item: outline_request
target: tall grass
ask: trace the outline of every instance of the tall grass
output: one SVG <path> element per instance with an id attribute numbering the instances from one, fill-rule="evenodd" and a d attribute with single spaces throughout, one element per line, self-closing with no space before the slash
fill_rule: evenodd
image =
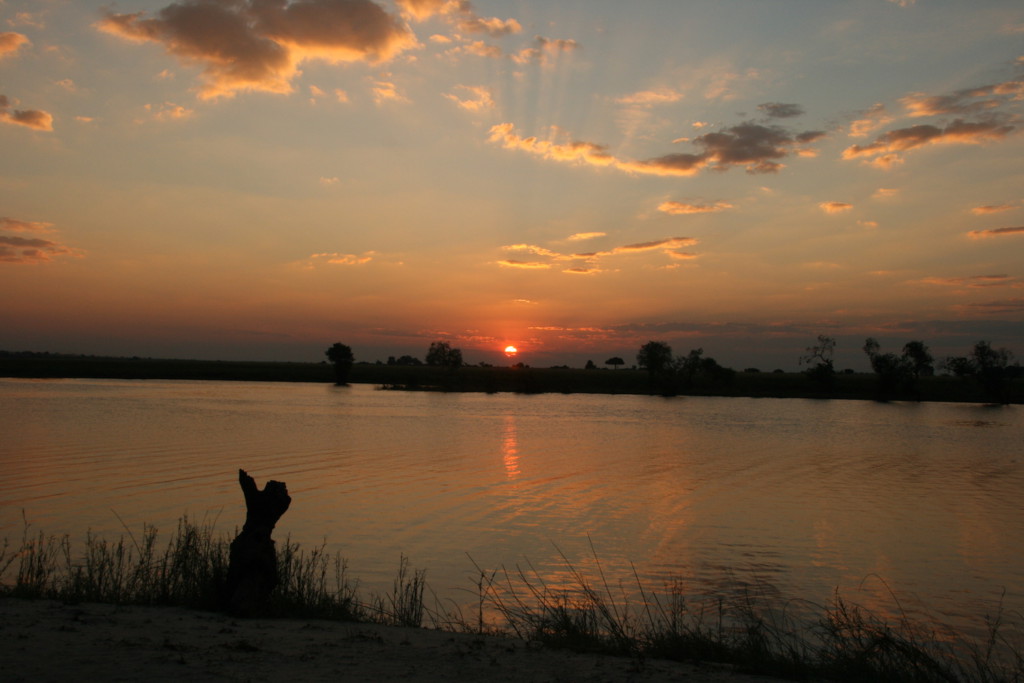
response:
<path id="1" fill-rule="evenodd" d="M 596 555 L 589 575 L 562 558 L 566 571 L 556 587 L 532 566 L 488 570 L 476 566 L 475 615 L 467 620 L 459 607 L 427 609 L 425 571 L 414 569 L 402 555 L 391 590 L 362 601 L 345 561 L 319 546 L 307 550 L 287 539 L 278 545 L 279 584 L 271 599 L 267 615 L 355 620 L 418 627 L 427 621 L 436 628 L 481 633 L 496 633 L 570 649 L 630 656 L 640 663 L 647 658 L 722 662 L 740 671 L 795 678 L 840 681 L 938 681 L 980 683 L 1024 682 L 1024 649 L 1019 641 L 1022 616 L 1000 610 L 987 621 L 987 634 L 976 641 L 939 624 L 909 618 L 893 596 L 897 617 L 883 618 L 845 600 L 837 591 L 828 605 L 818 606 L 799 601 L 784 602 L 766 587 L 754 586 L 736 595 L 694 599 L 682 579 L 669 580 L 658 592 L 645 587 L 635 570 L 630 577 L 608 580 Z M 217 609 L 228 562 L 229 540 L 214 535 L 213 524 L 181 519 L 166 545 L 159 544 L 157 529 L 147 525 L 138 539 L 130 533 L 112 542 L 89 534 L 77 554 L 69 537 L 31 533 L 26 523 L 20 543 L 0 544 L 0 596 Z"/>

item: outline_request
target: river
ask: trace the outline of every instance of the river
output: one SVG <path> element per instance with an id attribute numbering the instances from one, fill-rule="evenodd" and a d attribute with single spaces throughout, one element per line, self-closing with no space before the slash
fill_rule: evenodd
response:
<path id="1" fill-rule="evenodd" d="M 314 384 L 167 381 L 1 379 L 0 384 L 0 536 L 19 541 L 26 519 L 33 529 L 83 539 L 88 530 L 111 538 L 149 523 L 169 533 L 181 516 L 213 523 L 228 536 L 245 518 L 236 470 L 244 467 L 262 486 L 269 478 L 286 482 L 294 501 L 275 532 L 307 546 L 322 544 L 347 558 L 350 572 L 369 590 L 388 588 L 402 555 L 426 573 L 431 592 L 443 600 L 471 602 L 479 568 L 529 568 L 552 586 L 573 582 L 565 562 L 594 577 L 600 570 L 612 585 L 641 583 L 650 591 L 676 580 L 695 598 L 749 590 L 811 604 L 826 604 L 837 589 L 845 598 L 885 615 L 904 611 L 932 615 L 962 632 L 981 633 L 985 615 L 1024 612 L 1022 412 L 1019 406 L 993 408 L 970 404 L 915 404 L 822 400 L 401 392 Z"/>

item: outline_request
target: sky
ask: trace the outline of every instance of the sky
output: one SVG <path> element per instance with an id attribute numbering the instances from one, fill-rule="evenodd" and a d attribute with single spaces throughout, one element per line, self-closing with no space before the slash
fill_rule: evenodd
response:
<path id="1" fill-rule="evenodd" d="M 341 340 L 366 362 L 407 354 L 422 357 L 435 339 L 460 347 L 467 362 L 505 363 L 504 347 L 517 346 L 519 361 L 540 367 L 622 356 L 630 365 L 643 342 L 664 340 L 679 355 L 697 347 L 726 366 L 797 369 L 799 356 L 822 334 L 837 338 L 836 366 L 868 369 L 862 341 L 875 336 L 885 353 L 922 339 L 937 357 L 966 354 L 979 339 L 1024 355 L 1024 5 L 1018 0 L 691 0 L 448 1 L 444 0 L 0 0 L 0 349 L 184 358 L 321 361 L 328 345 Z"/>

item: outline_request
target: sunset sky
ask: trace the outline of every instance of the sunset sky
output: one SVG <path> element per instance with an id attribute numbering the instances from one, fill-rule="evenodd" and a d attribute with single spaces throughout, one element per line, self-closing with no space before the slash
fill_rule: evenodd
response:
<path id="1" fill-rule="evenodd" d="M 432 340 L 447 339 L 470 361 L 505 362 L 502 350 L 511 343 L 531 365 L 576 364 L 620 354 L 631 364 L 641 343 L 663 339 L 679 354 L 698 347 L 727 366 L 797 369 L 797 357 L 820 333 L 838 337 L 837 364 L 866 370 L 862 339 L 875 335 L 886 352 L 922 338 L 937 356 L 964 354 L 981 338 L 1024 355 L 1024 9 L 1021 0 L 636 0 L 495 1 L 395 0 L 0 0 L 0 349 L 191 358 L 318 361 L 335 340 L 352 345 L 358 361 L 424 353 Z"/>

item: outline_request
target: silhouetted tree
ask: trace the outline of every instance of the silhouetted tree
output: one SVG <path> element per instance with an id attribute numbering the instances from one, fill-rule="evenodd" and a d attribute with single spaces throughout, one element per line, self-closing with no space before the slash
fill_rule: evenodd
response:
<path id="1" fill-rule="evenodd" d="M 605 361 L 604 364 L 613 366 L 613 369 L 617 369 L 617 366 L 625 365 L 625 361 L 620 357 L 612 357 Z"/>
<path id="2" fill-rule="evenodd" d="M 906 354 L 902 357 L 892 353 L 880 353 L 880 343 L 875 339 L 870 337 L 865 340 L 863 349 L 870 361 L 873 371 L 877 374 L 879 382 L 878 386 L 879 398 L 883 400 L 887 400 L 892 397 L 899 385 L 904 382 L 910 377 L 912 365 Z"/>
<path id="3" fill-rule="evenodd" d="M 703 348 L 691 349 L 687 356 L 676 358 L 673 364 L 674 368 L 679 379 L 685 387 L 691 387 L 696 376 L 701 370 L 703 358 Z"/>
<path id="4" fill-rule="evenodd" d="M 1008 403 L 1010 399 L 1010 391 L 1013 380 L 1022 376 L 1024 372 L 1020 365 L 1013 361 L 1013 353 L 1004 348 L 993 349 L 989 341 L 980 341 L 975 344 L 969 357 L 947 357 L 941 364 L 946 371 L 958 377 L 974 378 L 989 397 L 1000 403 Z"/>
<path id="5" fill-rule="evenodd" d="M 949 373 L 957 377 L 966 377 L 973 374 L 972 362 L 969 358 L 960 356 L 961 357 L 948 357 L 943 360 L 940 365 Z"/>
<path id="6" fill-rule="evenodd" d="M 349 346 L 339 342 L 334 344 L 326 350 L 325 354 L 329 360 L 334 366 L 337 385 L 344 385 L 348 383 L 348 379 L 349 373 L 354 362 L 354 356 L 352 350 Z"/>
<path id="7" fill-rule="evenodd" d="M 903 356 L 909 360 L 911 373 L 915 379 L 921 377 L 926 377 L 934 375 L 934 359 L 923 341 L 911 341 L 903 346 Z"/>
<path id="8" fill-rule="evenodd" d="M 800 364 L 809 364 L 814 363 L 813 367 L 808 368 L 806 375 L 816 382 L 827 388 L 831 387 L 835 378 L 835 371 L 832 358 L 836 344 L 835 338 L 820 334 L 817 338 L 818 344 L 806 348 L 805 353 L 799 360 Z"/>
<path id="9" fill-rule="evenodd" d="M 1021 366 L 1013 362 L 1013 353 L 1004 348 L 994 349 L 988 341 L 979 341 L 973 347 L 971 360 L 975 376 L 988 396 L 1001 404 L 1009 404 L 1009 392 L 1011 381 L 1021 376 L 1022 372 Z"/>
<path id="10" fill-rule="evenodd" d="M 669 367 L 672 362 L 672 352 L 671 348 L 667 343 L 658 341 L 650 341 L 643 345 L 637 355 L 637 362 L 640 367 L 647 369 L 651 376 L 657 375 Z"/>
<path id="11" fill-rule="evenodd" d="M 437 341 L 430 344 L 426 357 L 426 363 L 430 366 L 440 366 L 452 371 L 456 370 L 463 365 L 462 353 L 460 349 L 451 347 L 450 343 L 443 341 Z"/>
<path id="12" fill-rule="evenodd" d="M 587 370 L 596 370 L 597 368 L 596 364 L 591 360 L 588 360 L 585 365 L 584 369 Z"/>

